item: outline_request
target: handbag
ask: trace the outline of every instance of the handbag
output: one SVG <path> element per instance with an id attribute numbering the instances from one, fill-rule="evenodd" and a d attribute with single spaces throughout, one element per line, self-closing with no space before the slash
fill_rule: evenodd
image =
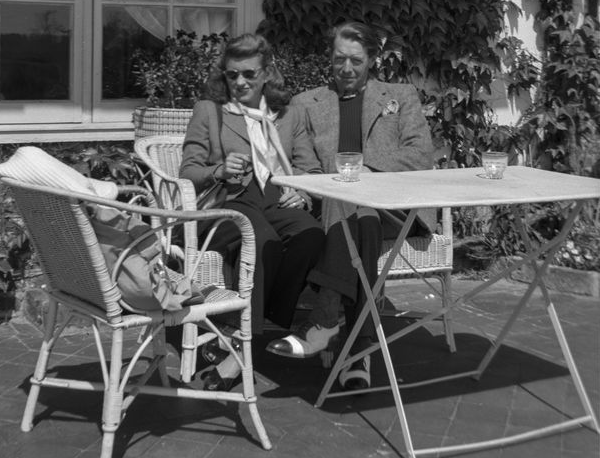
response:
<path id="1" fill-rule="evenodd" d="M 226 200 L 227 194 L 227 190 L 224 185 L 224 181 L 218 181 L 203 191 L 197 196 L 196 200 L 197 210 L 205 210 L 213 208 L 220 208 Z"/>
<path id="2" fill-rule="evenodd" d="M 220 208 L 226 200 L 227 194 L 227 190 L 225 187 L 225 181 L 219 180 L 201 192 L 196 198 L 197 210 L 204 210 L 214 208 Z M 221 107 L 214 103 L 215 114 L 218 121 L 218 128 L 220 145 L 222 154 L 224 154 L 224 151 L 221 139 L 222 119 L 222 112 Z"/>
<path id="3" fill-rule="evenodd" d="M 113 208 L 92 204 L 87 209 L 91 224 L 97 238 L 100 249 L 105 259 L 107 267 L 113 275 L 125 302 L 136 309 L 145 310 L 159 310 L 164 309 L 172 311 L 182 309 L 181 301 L 192 296 L 189 278 L 182 278 L 172 279 L 163 261 L 163 251 L 159 239 L 150 226 L 136 217 Z"/>

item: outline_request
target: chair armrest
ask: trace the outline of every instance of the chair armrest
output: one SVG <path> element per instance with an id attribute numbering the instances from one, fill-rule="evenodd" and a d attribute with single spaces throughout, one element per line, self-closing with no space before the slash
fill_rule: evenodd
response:
<path id="1" fill-rule="evenodd" d="M 139 198 L 143 199 L 148 207 L 154 208 L 158 208 L 157 202 L 153 192 L 150 190 L 144 187 L 136 185 L 118 185 L 117 187 L 118 195 L 127 195 L 134 194 L 134 197 L 130 199 L 128 203 L 133 204 L 137 202 Z"/>
<path id="2" fill-rule="evenodd" d="M 159 197 L 162 208 L 166 208 L 176 210 L 193 211 L 197 209 L 195 188 L 190 180 L 183 178 L 178 178 L 168 177 L 160 180 L 158 184 L 157 194 Z"/>

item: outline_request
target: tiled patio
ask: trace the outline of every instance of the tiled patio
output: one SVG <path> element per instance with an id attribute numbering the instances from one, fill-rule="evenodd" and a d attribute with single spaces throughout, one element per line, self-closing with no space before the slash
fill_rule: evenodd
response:
<path id="1" fill-rule="evenodd" d="M 283 332 L 271 331 L 254 339 L 256 386 L 259 396 L 259 407 L 274 449 L 265 453 L 257 442 L 246 408 L 233 404 L 140 396 L 132 405 L 118 434 L 114 457 L 248 457 L 305 458 L 338 457 L 358 458 L 406 456 L 391 394 L 387 392 L 328 400 L 320 409 L 312 407 L 327 374 L 317 358 L 305 361 L 284 359 L 262 351 L 268 341 Z M 549 321 L 542 308 L 538 292 L 481 380 L 464 379 L 402 391 L 415 447 L 425 448 L 491 438 L 583 414 L 562 358 Z M 100 394 L 43 388 L 33 430 L 27 434 L 20 431 L 20 421 L 42 333 L 23 318 L 18 317 L 0 325 L 0 458 L 43 458 L 98 457 L 102 438 L 99 423 L 102 401 Z M 406 382 L 472 368 L 490 345 L 483 335 L 494 335 L 500 327 L 499 319 L 507 317 L 516 298 L 524 291 L 527 285 L 502 281 L 454 314 L 458 353 L 448 354 L 438 323 L 421 329 L 391 345 L 399 376 Z M 554 293 L 553 298 L 582 377 L 596 411 L 600 401 L 600 304 L 597 298 Z M 470 453 L 468 457 L 589 458 L 600 456 L 599 436 L 586 427 L 499 449 Z M 59 345 L 53 367 L 63 376 L 70 372 L 98 377 L 93 339 L 79 327 Z M 411 281 L 389 285 L 386 293 L 403 311 L 410 304 L 426 308 L 434 303 L 421 283 Z M 386 381 L 381 358 L 376 357 L 374 372 L 375 383 Z M 476 282 L 455 280 L 454 290 L 461 293 L 473 287 Z M 410 320 L 385 318 L 386 330 L 404 325 Z M 169 361 L 175 383 L 178 363 L 173 354 Z M 132 343 L 138 336 L 130 332 L 127 337 Z M 311 301 L 306 293 L 303 301 Z"/>

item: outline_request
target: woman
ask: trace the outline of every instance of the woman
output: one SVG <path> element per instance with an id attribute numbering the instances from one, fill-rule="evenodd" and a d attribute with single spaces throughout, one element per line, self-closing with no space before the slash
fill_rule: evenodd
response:
<path id="1" fill-rule="evenodd" d="M 206 94 L 208 99 L 197 103 L 185 137 L 180 177 L 191 179 L 198 193 L 218 180 L 225 182 L 229 197 L 223 207 L 241 212 L 248 217 L 255 231 L 257 254 L 252 297 L 252 315 L 253 331 L 261 332 L 264 317 L 289 329 L 298 298 L 304 287 L 307 273 L 314 266 L 324 242 L 324 233 L 319 222 L 310 215 L 311 201 L 309 196 L 292 189 L 280 189 L 271 183 L 270 176 L 280 174 L 322 173 L 321 168 L 305 125 L 304 108 L 287 106 L 292 96 L 283 87 L 282 77 L 274 65 L 271 47 L 260 35 L 245 34 L 228 42 L 216 67 L 209 77 Z M 204 388 L 210 390 L 229 389 L 241 371 L 233 356 L 229 355 L 212 370 L 204 374 Z M 233 225 L 222 225 L 217 234 L 212 248 L 232 254 L 239 243 L 239 233 Z"/>

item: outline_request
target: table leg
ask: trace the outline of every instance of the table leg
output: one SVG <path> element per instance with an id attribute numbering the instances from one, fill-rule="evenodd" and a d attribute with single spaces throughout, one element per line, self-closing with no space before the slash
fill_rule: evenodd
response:
<path id="1" fill-rule="evenodd" d="M 546 258 L 543 262 L 540 268 L 535 267 L 536 274 L 523 296 L 507 321 L 493 342 L 491 347 L 485 355 L 478 368 L 479 374 L 477 378 L 483 373 L 499 349 L 508 333 L 516 320 L 528 302 L 534 291 L 542 281 L 542 278 L 546 271 L 555 253 L 567 236 L 570 231 L 579 212 L 583 205 L 583 201 L 580 201 L 565 222 L 561 231 L 552 241 L 545 244 L 538 251 L 546 254 Z M 523 240 L 526 247 L 526 254 L 529 254 L 532 247 L 522 223 L 522 216 L 519 211 L 517 206 L 513 205 L 511 207 L 518 229 L 525 235 Z M 525 258 L 535 266 L 537 257 L 534 259 L 529 256 Z M 510 267 L 502 272 L 502 276 L 506 276 L 508 272 L 514 270 Z M 489 286 L 490 282 L 486 282 L 483 286 Z"/>
<path id="2" fill-rule="evenodd" d="M 393 260 L 403 244 L 410 227 L 416 217 L 417 209 L 410 211 L 406 222 L 399 234 L 390 255 L 378 277 L 372 290 L 367 278 L 357 249 L 346 220 L 341 221 L 342 226 L 350 254 L 353 266 L 357 271 L 367 299 L 328 377 L 314 406 L 320 407 L 329 393 L 338 374 L 343 367 L 351 364 L 369 351 L 365 351 L 348 358 L 349 351 L 369 313 L 374 321 L 378 342 L 377 346 L 381 349 L 392 392 L 406 447 L 410 458 L 414 458 L 415 456 L 407 420 L 402 401 L 395 372 L 376 304 L 375 298 L 381 289 Z"/>
<path id="3" fill-rule="evenodd" d="M 372 290 L 369 285 L 363 266 L 346 222 L 342 220 L 342 225 L 354 267 L 357 269 L 361 283 L 365 290 L 367 300 L 318 398 L 316 406 L 321 406 L 325 398 L 349 393 L 329 393 L 340 370 L 345 366 L 381 348 L 390 383 L 390 387 L 356 391 L 354 393 L 392 389 L 406 449 L 410 458 L 432 454 L 440 455 L 450 453 L 476 451 L 516 443 L 570 429 L 590 423 L 596 432 L 600 433 L 597 419 L 580 377 L 554 306 L 551 301 L 543 277 L 553 256 L 570 231 L 583 205 L 582 201 L 578 202 L 565 222 L 561 231 L 555 238 L 534 251 L 523 226 L 517 206 L 511 206 L 516 223 L 526 248 L 526 256 L 454 302 L 459 302 L 471 298 L 525 263 L 531 263 L 535 272 L 535 277 L 480 363 L 476 370 L 415 383 L 402 385 L 403 388 L 415 387 L 468 376 L 479 378 L 492 360 L 508 333 L 527 304 L 536 287 L 540 287 L 545 301 L 547 310 L 564 357 L 585 411 L 587 415 L 527 432 L 502 438 L 453 446 L 414 450 L 398 384 L 387 344 L 421 326 L 443 312 L 432 313 L 420 321 L 386 338 L 382 328 L 374 298 L 380 290 L 394 258 L 398 253 L 406 237 L 406 231 L 401 231 L 390 255 Z M 369 313 L 371 313 L 376 329 L 378 341 L 370 348 L 348 358 L 351 346 Z M 546 259 L 539 268 L 536 261 L 542 254 L 546 254 Z M 412 209 L 409 215 L 409 222 L 413 221 L 417 211 Z"/>
<path id="4" fill-rule="evenodd" d="M 561 349 L 577 391 L 581 402 L 592 423 L 595 430 L 600 433 L 600 429 L 597 418 L 583 384 L 565 336 L 556 310 L 552 302 L 547 288 L 542 277 L 543 273 L 538 267 L 536 263 L 532 261 L 531 266 L 535 273 L 535 279 L 539 278 L 539 283 L 540 289 L 544 298 L 545 304 Z M 515 207 L 513 210 L 517 227 L 525 245 L 527 251 L 531 251 L 532 247 L 531 241 L 522 222 L 522 217 L 517 214 L 517 210 Z M 573 220 L 580 212 L 584 202 L 581 202 L 572 210 Z"/>
<path id="5" fill-rule="evenodd" d="M 570 231 L 583 205 L 582 200 L 576 204 L 565 222 L 561 231 L 556 237 L 538 250 L 534 250 L 522 222 L 522 216 L 515 205 L 511 207 L 517 226 L 526 248 L 526 255 L 523 260 L 516 263 L 518 267 L 526 262 L 530 262 L 534 270 L 535 276 L 526 292 L 492 344 L 491 348 L 484 357 L 474 375 L 478 379 L 490 362 L 500 347 L 508 332 L 527 303 L 536 287 L 539 286 L 546 304 L 546 308 L 559 344 L 586 415 L 564 421 L 523 433 L 491 440 L 464 444 L 453 446 L 414 450 L 415 455 L 419 456 L 433 454 L 441 455 L 450 453 L 469 452 L 503 446 L 537 438 L 589 424 L 594 428 L 595 432 L 600 433 L 597 419 L 577 369 L 557 314 L 544 281 L 543 277 L 553 256 Z M 515 264 L 487 282 L 470 292 L 462 298 L 471 297 L 489 286 L 515 269 Z M 535 260 L 542 254 L 546 254 L 546 260 L 538 267 Z"/>

